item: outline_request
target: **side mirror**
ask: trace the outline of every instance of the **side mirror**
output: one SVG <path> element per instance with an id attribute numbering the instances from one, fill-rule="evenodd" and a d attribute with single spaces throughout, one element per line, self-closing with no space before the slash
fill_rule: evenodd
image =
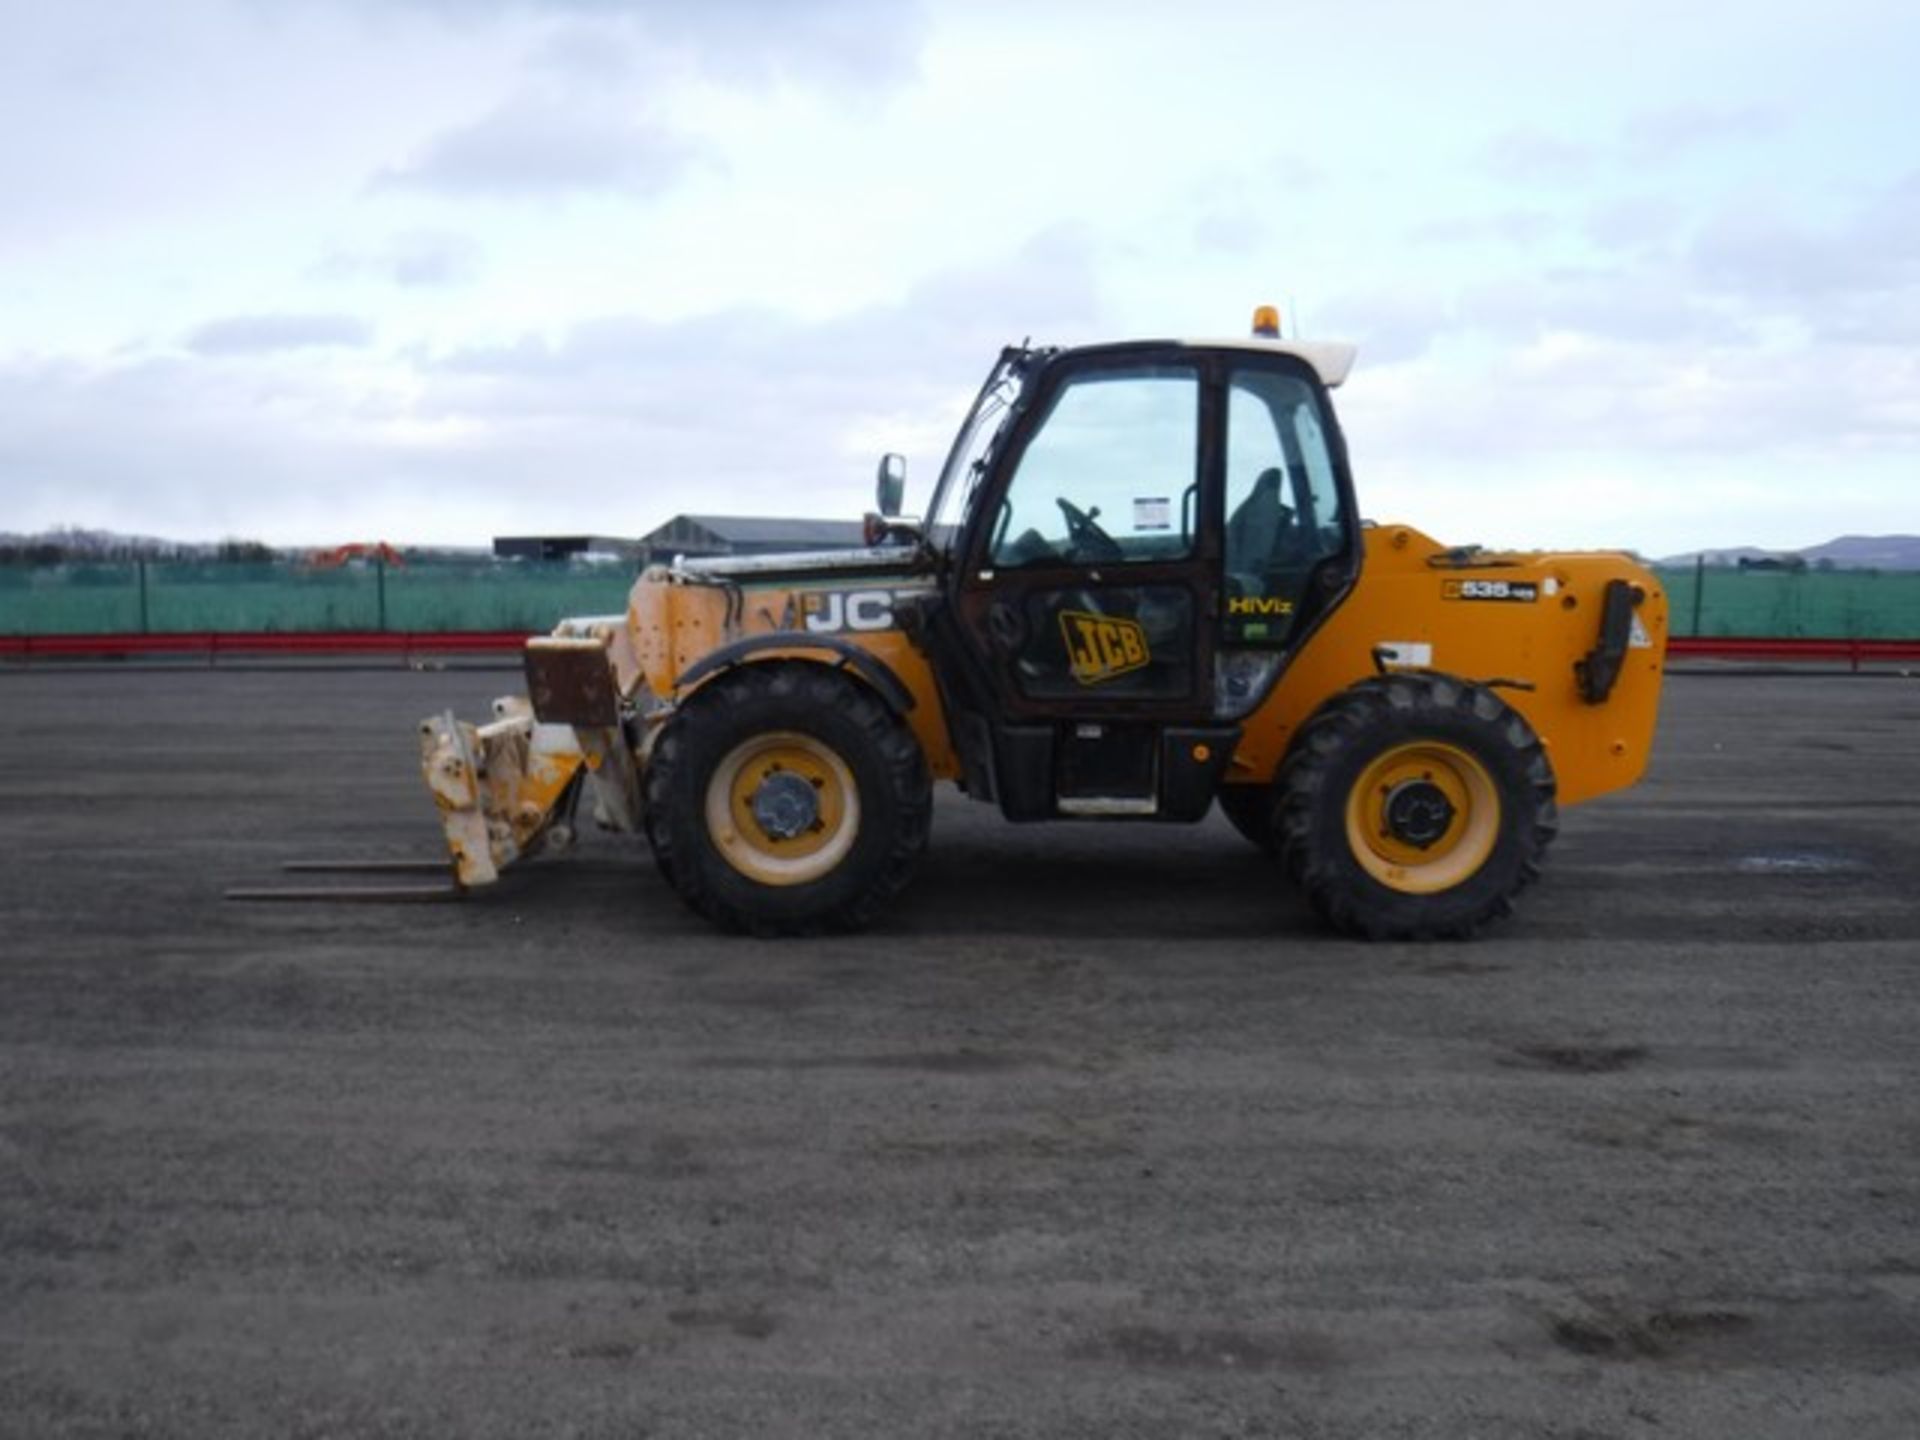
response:
<path id="1" fill-rule="evenodd" d="M 879 461 L 876 477 L 876 502 L 879 513 L 888 518 L 897 517 L 901 512 L 904 496 L 906 473 L 905 457 L 896 453 L 886 453 Z"/>

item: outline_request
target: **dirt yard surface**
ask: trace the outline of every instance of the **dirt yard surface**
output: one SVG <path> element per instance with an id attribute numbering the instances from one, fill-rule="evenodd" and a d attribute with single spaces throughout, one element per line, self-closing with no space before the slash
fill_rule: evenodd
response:
<path id="1" fill-rule="evenodd" d="M 223 904 L 225 886 L 275 882 L 283 858 L 436 853 L 437 829 L 414 767 L 414 721 L 446 706 L 477 717 L 511 673 L 0 672 L 0 1434 L 11 1436 L 1025 1436 L 1908 1437 L 1920 1426 L 1920 684 L 1899 678 L 1676 676 L 1651 779 L 1636 791 L 1567 813 L 1544 881 L 1516 920 L 1474 944 L 1369 947 L 1332 938 L 1227 825 L 1008 827 L 986 808 L 943 796 L 929 864 L 873 934 L 796 944 L 722 938 L 682 911 L 637 845 L 604 837 L 461 904 L 298 907 Z"/>

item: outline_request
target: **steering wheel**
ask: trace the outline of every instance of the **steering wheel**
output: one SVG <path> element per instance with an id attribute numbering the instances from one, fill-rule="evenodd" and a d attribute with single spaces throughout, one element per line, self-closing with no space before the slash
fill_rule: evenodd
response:
<path id="1" fill-rule="evenodd" d="M 1115 562 L 1125 560 L 1125 552 L 1116 540 L 1097 524 L 1098 507 L 1084 512 L 1064 497 L 1057 497 L 1056 502 L 1066 521 L 1070 559 Z"/>

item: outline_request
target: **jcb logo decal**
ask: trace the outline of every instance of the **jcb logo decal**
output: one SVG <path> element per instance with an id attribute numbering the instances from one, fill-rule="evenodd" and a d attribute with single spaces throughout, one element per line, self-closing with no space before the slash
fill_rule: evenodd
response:
<path id="1" fill-rule="evenodd" d="M 1096 614 L 1069 610 L 1060 612 L 1059 619 L 1073 676 L 1082 685 L 1095 685 L 1141 668 L 1149 663 L 1150 657 L 1143 629 L 1136 622 Z"/>
<path id="2" fill-rule="evenodd" d="M 1284 617 L 1293 614 L 1294 605 L 1291 600 L 1277 597 L 1233 597 L 1228 600 L 1228 614 L 1236 616 L 1273 616 Z"/>
<path id="3" fill-rule="evenodd" d="M 867 632 L 890 629 L 893 624 L 893 596 L 890 591 L 808 592 L 801 595 L 801 607 L 806 630 L 815 633 L 832 633 L 845 630 Z"/>

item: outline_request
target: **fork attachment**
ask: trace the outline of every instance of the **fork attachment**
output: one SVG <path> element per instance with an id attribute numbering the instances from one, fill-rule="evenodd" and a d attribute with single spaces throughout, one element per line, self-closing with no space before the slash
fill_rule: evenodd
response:
<path id="1" fill-rule="evenodd" d="M 227 890 L 224 898 L 231 901 L 416 902 L 459 898 L 465 891 L 451 876 L 439 884 L 253 887 L 240 887 Z M 371 859 L 351 860 L 288 860 L 281 868 L 288 873 L 411 874 L 434 874 L 448 876 L 450 867 L 446 860 Z"/>
<path id="2" fill-rule="evenodd" d="M 623 725 L 617 684 L 603 639 L 556 636 L 531 639 L 525 652 L 530 699 L 510 696 L 493 702 L 495 720 L 480 727 L 458 720 L 450 711 L 422 722 L 422 773 L 438 807 L 458 885 L 471 888 L 495 882 L 501 870 L 527 854 L 568 849 L 574 838 L 572 817 L 583 787 L 593 791 L 595 818 L 604 829 L 637 830 L 640 810 L 638 770 Z"/>

